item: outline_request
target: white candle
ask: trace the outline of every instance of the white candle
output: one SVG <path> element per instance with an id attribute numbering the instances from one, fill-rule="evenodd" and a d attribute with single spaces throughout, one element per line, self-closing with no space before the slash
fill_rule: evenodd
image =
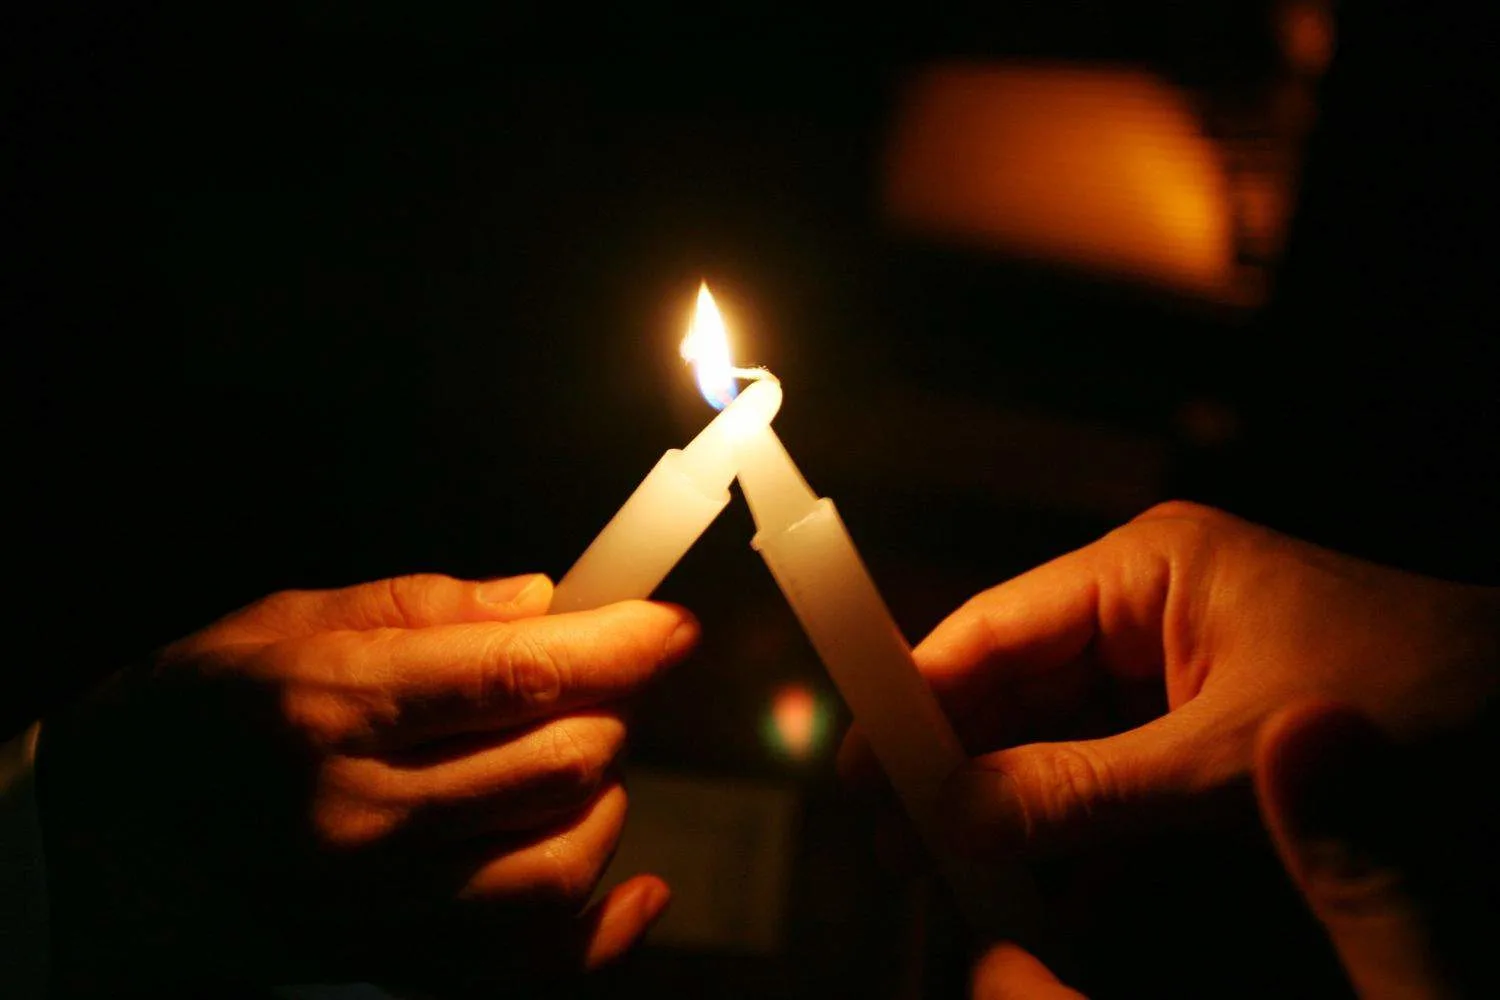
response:
<path id="1" fill-rule="evenodd" d="M 781 386 L 771 379 L 753 383 L 683 449 L 668 450 L 558 584 L 550 609 L 551 613 L 586 610 L 623 600 L 648 597 L 730 501 L 728 488 L 736 473 L 736 451 L 739 440 L 767 428 L 781 404 Z"/>
<path id="2" fill-rule="evenodd" d="M 724 409 L 683 450 L 668 450 L 559 583 L 550 606 L 551 613 L 587 610 L 618 601 L 648 597 L 730 501 L 728 488 L 736 473 L 740 441 L 767 430 L 783 399 L 779 383 L 760 371 L 732 368 L 724 324 L 706 286 L 700 288 L 695 316 L 682 346 L 682 356 L 696 365 L 698 381 L 706 400 Z M 759 378 L 735 398 L 735 377 Z"/>
<path id="3" fill-rule="evenodd" d="M 911 819 L 936 859 L 957 900 L 976 929 L 987 934 L 1037 942 L 1035 889 L 1019 866 L 972 870 L 947 857 L 937 833 L 935 807 L 943 783 L 968 759 L 953 728 L 912 659 L 910 648 L 891 616 L 831 500 L 815 496 L 772 429 L 768 426 L 741 440 L 739 479 L 757 528 L 752 547 L 759 551 L 857 722 Z"/>

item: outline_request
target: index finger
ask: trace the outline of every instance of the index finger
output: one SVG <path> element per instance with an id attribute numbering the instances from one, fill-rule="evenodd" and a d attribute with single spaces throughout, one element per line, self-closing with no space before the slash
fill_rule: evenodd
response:
<path id="1" fill-rule="evenodd" d="M 383 638 L 365 645 L 362 655 L 372 676 L 384 676 L 395 703 L 394 732 L 383 742 L 409 745 L 447 736 L 509 728 L 550 716 L 631 696 L 691 650 L 700 632 L 692 615 L 676 605 L 631 601 L 592 610 L 500 624 L 474 623 L 381 634 Z"/>
<path id="2" fill-rule="evenodd" d="M 1139 681 L 1161 678 L 1164 665 L 1164 623 L 1172 582 L 1171 562 L 1152 541 L 1133 531 L 1122 530 L 977 595 L 948 617 L 914 651 L 914 660 L 948 710 L 971 751 L 990 749 L 996 734 L 1033 737 L 1054 718 L 1066 718 L 1087 700 L 1096 685 L 1111 678 Z"/>
<path id="3" fill-rule="evenodd" d="M 385 628 L 415 629 L 453 623 L 509 621 L 545 613 L 552 594 L 552 582 L 541 573 L 481 581 L 463 580 L 441 574 L 424 573 L 383 579 L 337 589 L 280 591 L 225 616 L 209 628 L 215 646 L 235 642 L 271 642 L 336 630 L 358 631 Z"/>

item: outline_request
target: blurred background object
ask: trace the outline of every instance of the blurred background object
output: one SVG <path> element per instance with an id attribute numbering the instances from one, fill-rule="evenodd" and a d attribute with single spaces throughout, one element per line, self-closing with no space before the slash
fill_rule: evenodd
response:
<path id="1" fill-rule="evenodd" d="M 5 331 L 18 402 L 16 606 L 0 708 L 11 731 L 104 671 L 263 593 L 429 569 L 470 576 L 566 568 L 659 454 L 710 417 L 676 351 L 699 279 L 708 279 L 748 360 L 771 366 L 788 386 L 779 432 L 817 490 L 835 499 L 907 635 L 915 640 L 972 593 L 1094 538 L 1160 498 L 1196 498 L 1355 554 L 1439 575 L 1496 583 L 1495 245 L 1494 59 L 1468 6 L 1446 2 L 1409 10 L 1277 0 L 962 5 L 852 14 L 834 7 L 574 10 L 326 1 L 314 4 L 77 10 L 27 6 L 4 13 L 6 57 L 19 82 L 6 127 L 14 162 L 5 229 L 21 262 L 7 273 Z M 701 874 L 736 858 L 777 904 L 740 910 L 750 949 L 669 936 L 584 991 L 761 997 L 948 995 L 963 982 L 962 942 L 944 914 L 875 863 L 868 817 L 839 796 L 830 756 L 847 718 L 749 543 L 749 518 L 735 505 L 662 588 L 702 616 L 706 647 L 640 706 L 634 760 L 676 787 L 775 801 L 767 855 L 708 834 Z M 1317 995 L 1338 978 L 1264 844 L 1226 834 L 1135 845 L 1043 875 L 1076 933 L 1082 986 L 1107 994 Z M 646 793 L 643 827 L 693 813 Z M 1253 931 L 1228 938 L 1200 915 L 1220 906 Z M 779 934 L 763 934 L 751 914 L 780 913 Z M 722 899 L 715 874 L 684 890 Z"/>
<path id="2" fill-rule="evenodd" d="M 896 129 L 887 196 L 892 216 L 910 225 L 953 233 L 1029 256 L 1153 282 L 1212 298 L 1241 298 L 1228 183 L 1223 159 L 1183 94 L 1144 72 L 1035 65 L 1019 67 L 951 66 L 930 72 L 912 85 Z"/>

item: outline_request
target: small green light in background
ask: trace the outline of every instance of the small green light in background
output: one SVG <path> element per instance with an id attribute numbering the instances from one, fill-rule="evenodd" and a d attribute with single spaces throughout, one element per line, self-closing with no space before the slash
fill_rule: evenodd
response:
<path id="1" fill-rule="evenodd" d="M 767 746 L 776 756 L 797 761 L 809 760 L 820 752 L 828 739 L 831 717 L 828 706 L 808 685 L 798 682 L 782 685 L 773 695 L 762 723 L 762 735 Z"/>

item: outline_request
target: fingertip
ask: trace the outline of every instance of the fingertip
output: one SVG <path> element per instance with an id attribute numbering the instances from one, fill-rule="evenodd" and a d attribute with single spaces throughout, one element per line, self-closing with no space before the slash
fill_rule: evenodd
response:
<path id="1" fill-rule="evenodd" d="M 608 610 L 634 622 L 643 641 L 652 641 L 649 637 L 662 635 L 660 656 L 656 664 L 658 669 L 672 666 L 688 655 L 696 646 L 701 636 L 701 627 L 695 615 L 685 607 L 674 603 L 648 600 L 631 600 L 608 606 Z"/>
<path id="2" fill-rule="evenodd" d="M 692 613 L 679 604 L 660 604 L 655 605 L 676 615 L 676 620 L 664 644 L 664 659 L 668 664 L 674 663 L 688 655 L 696 646 L 701 637 L 701 625 Z"/>
<path id="3" fill-rule="evenodd" d="M 673 895 L 670 886 L 658 876 L 652 875 L 639 876 L 639 881 L 644 883 L 637 904 L 641 918 L 647 929 L 652 926 L 664 915 L 672 900 Z"/>
<path id="4" fill-rule="evenodd" d="M 663 914 L 671 899 L 671 890 L 663 880 L 653 875 L 641 875 L 630 879 L 611 890 L 597 906 L 593 929 L 588 940 L 584 961 L 585 968 L 593 970 L 617 961 L 633 948 Z"/>
<path id="5" fill-rule="evenodd" d="M 618 648 L 615 639 L 630 638 L 635 652 L 648 654 L 661 650 L 655 667 L 669 667 L 687 655 L 696 645 L 701 635 L 701 628 L 697 619 L 689 610 L 679 604 L 639 599 L 631 599 L 592 609 L 568 612 L 553 616 L 552 621 L 558 624 L 571 618 Z"/>
<path id="6" fill-rule="evenodd" d="M 633 618 L 667 633 L 669 640 L 674 637 L 681 636 L 695 642 L 700 632 L 700 625 L 695 615 L 685 607 L 676 603 L 660 601 L 635 599 L 608 605 L 598 610 Z"/>

